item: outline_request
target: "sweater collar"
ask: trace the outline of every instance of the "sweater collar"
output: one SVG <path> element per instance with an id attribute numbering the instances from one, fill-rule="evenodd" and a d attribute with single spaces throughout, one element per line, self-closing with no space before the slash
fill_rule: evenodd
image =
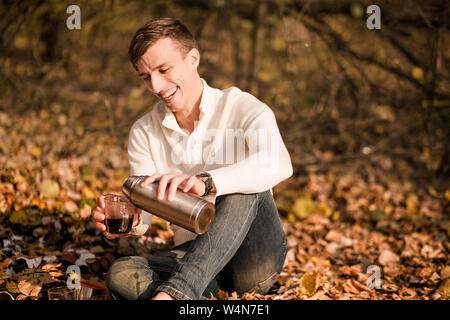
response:
<path id="1" fill-rule="evenodd" d="M 212 89 L 206 82 L 202 77 L 201 79 L 203 86 L 203 90 L 201 99 L 199 107 L 200 108 L 199 123 L 204 115 L 210 110 L 212 106 L 213 94 Z M 182 134 L 189 134 L 188 132 L 180 127 L 173 112 L 165 107 L 165 116 L 161 124 L 167 128 Z M 198 123 L 196 122 L 195 126 Z"/>

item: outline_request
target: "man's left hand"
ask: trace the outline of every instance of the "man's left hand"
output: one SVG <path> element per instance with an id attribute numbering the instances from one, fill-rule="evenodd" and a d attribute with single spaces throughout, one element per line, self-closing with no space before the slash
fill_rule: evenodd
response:
<path id="1" fill-rule="evenodd" d="M 145 187 L 159 180 L 159 185 L 157 193 L 157 200 L 164 200 L 164 197 L 167 186 L 168 188 L 167 200 L 171 201 L 174 199 L 177 188 L 185 192 L 189 192 L 193 194 L 198 196 L 202 196 L 205 192 L 205 183 L 197 177 L 184 174 L 180 173 L 172 174 L 160 174 L 156 173 L 146 178 L 141 184 L 140 187 Z"/>

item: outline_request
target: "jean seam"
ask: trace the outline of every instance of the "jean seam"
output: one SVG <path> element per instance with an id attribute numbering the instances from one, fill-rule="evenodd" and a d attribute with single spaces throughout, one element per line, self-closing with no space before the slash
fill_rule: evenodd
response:
<path id="1" fill-rule="evenodd" d="M 263 283 L 279 274 L 279 272 L 273 272 L 272 274 L 263 280 L 259 282 L 253 287 L 247 290 L 243 290 L 246 292 L 249 292 L 256 291 L 257 288 Z"/>

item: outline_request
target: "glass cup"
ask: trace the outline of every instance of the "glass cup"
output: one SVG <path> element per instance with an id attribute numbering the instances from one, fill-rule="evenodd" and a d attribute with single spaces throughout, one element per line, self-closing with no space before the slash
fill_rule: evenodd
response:
<path id="1" fill-rule="evenodd" d="M 106 288 L 102 289 L 99 288 L 82 285 L 81 284 L 81 288 L 77 291 L 76 298 L 78 300 L 108 300 L 109 298 L 109 293 L 107 289 Z"/>
<path id="2" fill-rule="evenodd" d="M 134 219 L 137 219 L 136 211 L 135 207 L 125 196 L 110 194 L 104 196 L 105 204 L 105 221 L 106 231 L 107 235 L 124 236 L 129 234 L 133 225 Z"/>
<path id="3" fill-rule="evenodd" d="M 62 287 L 57 287 L 49 289 L 48 292 L 48 300 L 77 300 L 77 296 L 78 294 L 77 290 L 71 289 L 65 286 L 60 286 Z"/>

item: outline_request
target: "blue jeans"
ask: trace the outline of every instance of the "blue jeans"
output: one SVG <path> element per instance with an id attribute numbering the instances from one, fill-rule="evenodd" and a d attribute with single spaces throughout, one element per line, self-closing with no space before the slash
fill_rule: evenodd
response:
<path id="1" fill-rule="evenodd" d="M 230 292 L 235 291 L 239 294 L 254 291 L 262 294 L 266 293 L 274 283 L 282 268 L 286 254 L 286 241 L 275 203 L 270 191 L 253 194 L 230 194 L 217 197 L 215 219 L 207 233 L 198 236 L 193 240 L 169 250 L 162 251 L 149 258 L 134 256 L 120 258 L 113 263 L 106 278 L 106 285 L 115 299 L 150 299 L 158 292 L 163 291 L 180 300 L 210 298 L 211 294 L 217 295 L 217 288 Z"/>

